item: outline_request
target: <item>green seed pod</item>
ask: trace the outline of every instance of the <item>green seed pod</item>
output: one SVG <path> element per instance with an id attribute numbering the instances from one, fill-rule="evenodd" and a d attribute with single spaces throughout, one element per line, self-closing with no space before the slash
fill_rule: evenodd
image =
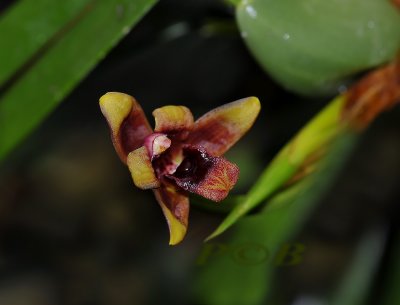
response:
<path id="1" fill-rule="evenodd" d="M 353 74 L 386 62 L 395 57 L 400 47 L 400 10 L 388 0 L 243 0 L 238 5 L 236 14 L 242 37 L 258 61 L 270 75 L 286 88 L 301 94 L 310 95 L 318 95 L 332 93 L 347 78 Z"/>

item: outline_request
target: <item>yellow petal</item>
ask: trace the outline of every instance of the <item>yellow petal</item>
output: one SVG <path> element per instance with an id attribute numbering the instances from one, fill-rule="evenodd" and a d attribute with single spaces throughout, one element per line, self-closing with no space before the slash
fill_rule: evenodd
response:
<path id="1" fill-rule="evenodd" d="M 151 128 L 140 106 L 132 96 L 123 93 L 115 92 L 108 92 L 100 98 L 100 108 L 108 123 L 111 130 L 112 140 L 115 148 L 122 161 L 126 163 L 126 158 L 128 153 L 142 146 L 145 137 L 152 133 Z"/>
<path id="2" fill-rule="evenodd" d="M 169 245 L 176 245 L 182 241 L 186 233 L 188 224 L 189 206 L 189 198 L 183 193 L 177 190 L 176 187 L 171 184 L 165 184 L 163 183 L 160 188 L 153 190 L 157 200 L 161 207 L 168 224 L 170 234 L 170 238 Z"/>
<path id="3" fill-rule="evenodd" d="M 132 176 L 133 181 L 135 185 L 139 188 L 144 189 L 150 189 L 159 187 L 160 185 L 159 181 L 156 176 L 154 170 L 152 166 L 151 161 L 146 148 L 145 147 L 141 147 L 129 153 L 127 159 L 127 164 Z"/>
<path id="4" fill-rule="evenodd" d="M 153 111 L 153 115 L 155 119 L 155 132 L 171 133 L 182 132 L 188 131 L 192 129 L 194 121 L 193 116 L 191 112 L 187 107 L 183 106 L 170 106 L 172 105 L 159 108 Z"/>
<path id="5" fill-rule="evenodd" d="M 248 97 L 219 107 L 210 111 L 197 120 L 194 124 L 193 130 L 186 141 L 188 143 L 202 147 L 206 149 L 208 153 L 214 156 L 220 156 L 225 152 L 243 136 L 250 128 L 253 124 L 260 111 L 261 106 L 257 97 Z"/>

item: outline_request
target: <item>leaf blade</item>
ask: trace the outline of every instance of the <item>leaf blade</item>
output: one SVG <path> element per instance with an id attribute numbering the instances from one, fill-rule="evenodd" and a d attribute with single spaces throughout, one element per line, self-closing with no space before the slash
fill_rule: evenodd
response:
<path id="1" fill-rule="evenodd" d="M 133 2 L 128 0 L 115 0 L 101 1 L 97 0 L 83 18 L 63 35 L 57 43 L 53 46 L 16 82 L 0 98 L 0 161 L 32 130 L 36 127 L 79 82 L 107 53 L 118 41 L 122 37 L 129 32 L 131 26 L 136 22 L 155 4 L 157 0 L 141 0 Z M 99 32 L 102 36 L 99 40 Z"/>
<path id="2" fill-rule="evenodd" d="M 0 48 L 0 58 L 3 59 L 1 63 L 0 78 L 0 84 L 3 84 L 25 64 L 61 29 L 93 0 L 84 0 L 86 1 L 75 0 L 59 2 L 48 0 L 39 0 L 34 3 L 28 0 L 24 0 L 18 2 L 0 18 L 0 33 L 2 33 L 2 43 L 8 48 Z"/>

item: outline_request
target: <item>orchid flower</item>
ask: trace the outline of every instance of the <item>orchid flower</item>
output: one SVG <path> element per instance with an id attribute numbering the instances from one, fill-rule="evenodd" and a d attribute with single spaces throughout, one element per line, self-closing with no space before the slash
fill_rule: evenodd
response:
<path id="1" fill-rule="evenodd" d="M 110 92 L 100 97 L 100 108 L 110 127 L 112 140 L 116 151 L 120 158 L 128 167 L 131 173 L 134 184 L 140 189 L 153 189 L 156 198 L 161 207 L 167 221 L 170 233 L 170 245 L 175 245 L 183 239 L 187 231 L 189 210 L 189 193 L 194 193 L 217 202 L 223 200 L 236 183 L 239 175 L 239 168 L 221 156 L 248 131 L 253 124 L 260 110 L 260 101 L 255 97 L 246 98 L 219 107 L 207 113 L 195 121 L 190 110 L 184 106 L 165 106 L 152 111 L 155 119 L 155 127 L 153 131 L 148 122 L 141 107 L 133 97 L 123 93 Z"/>

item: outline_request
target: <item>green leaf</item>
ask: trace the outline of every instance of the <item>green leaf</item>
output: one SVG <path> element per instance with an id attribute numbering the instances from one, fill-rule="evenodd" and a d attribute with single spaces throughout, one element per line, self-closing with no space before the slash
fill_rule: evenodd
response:
<path id="1" fill-rule="evenodd" d="M 1 67 L 0 74 L 0 84 L 4 85 L 7 80 L 21 68 L 28 63 L 30 59 L 46 45 L 53 36 L 77 16 L 87 8 L 92 1 L 87 0 L 55 1 L 40 0 L 36 1 L 20 1 L 15 6 L 8 10 L 0 20 L 0 33 L 2 33 L 2 39 L 8 48 L 0 48 Z"/>
<path id="2" fill-rule="evenodd" d="M 257 0 L 247 1 L 243 0 L 237 7 L 236 17 L 244 40 L 255 57 L 263 68 L 283 86 L 296 92 L 309 95 L 324 94 L 334 92 L 343 83 L 345 78 L 393 59 L 399 51 L 400 45 L 400 16 L 397 8 L 388 0 L 305 0 L 301 1 L 285 0 Z"/>
<path id="3" fill-rule="evenodd" d="M 76 0 L 64 1 L 40 0 L 36 1 L 28 0 L 20 0 L 16 5 L 12 6 L 0 20 L 0 33 L 3 47 L 0 51 L 0 114 L 0 160 L 4 159 L 7 154 L 43 120 L 107 53 L 154 4 L 157 0 L 107 0 L 103 1 L 97 0 L 80 1 Z"/>
<path id="4" fill-rule="evenodd" d="M 198 259 L 199 268 L 193 289 L 194 296 L 199 303 L 207 305 L 244 305 L 275 304 L 267 300 L 273 284 L 272 278 L 274 270 L 281 264 L 282 250 L 288 250 L 286 243 L 301 227 L 323 194 L 327 191 L 345 162 L 356 142 L 356 137 L 352 135 L 346 135 L 335 142 L 321 169 L 282 192 L 272 198 L 264 210 L 254 216 L 247 216 L 239 220 L 227 239 L 206 243 Z M 296 246 L 300 248 L 305 245 L 297 244 Z"/>
<path id="5" fill-rule="evenodd" d="M 261 176 L 248 193 L 243 201 L 235 207 L 208 239 L 214 238 L 222 233 L 235 223 L 241 217 L 258 205 L 262 203 L 280 189 L 300 168 L 312 154 L 321 149 L 326 149 L 328 144 L 339 134 L 343 131 L 343 126 L 340 119 L 341 111 L 344 101 L 344 96 L 340 96 L 335 99 L 308 124 L 285 146 L 261 175 Z"/>

